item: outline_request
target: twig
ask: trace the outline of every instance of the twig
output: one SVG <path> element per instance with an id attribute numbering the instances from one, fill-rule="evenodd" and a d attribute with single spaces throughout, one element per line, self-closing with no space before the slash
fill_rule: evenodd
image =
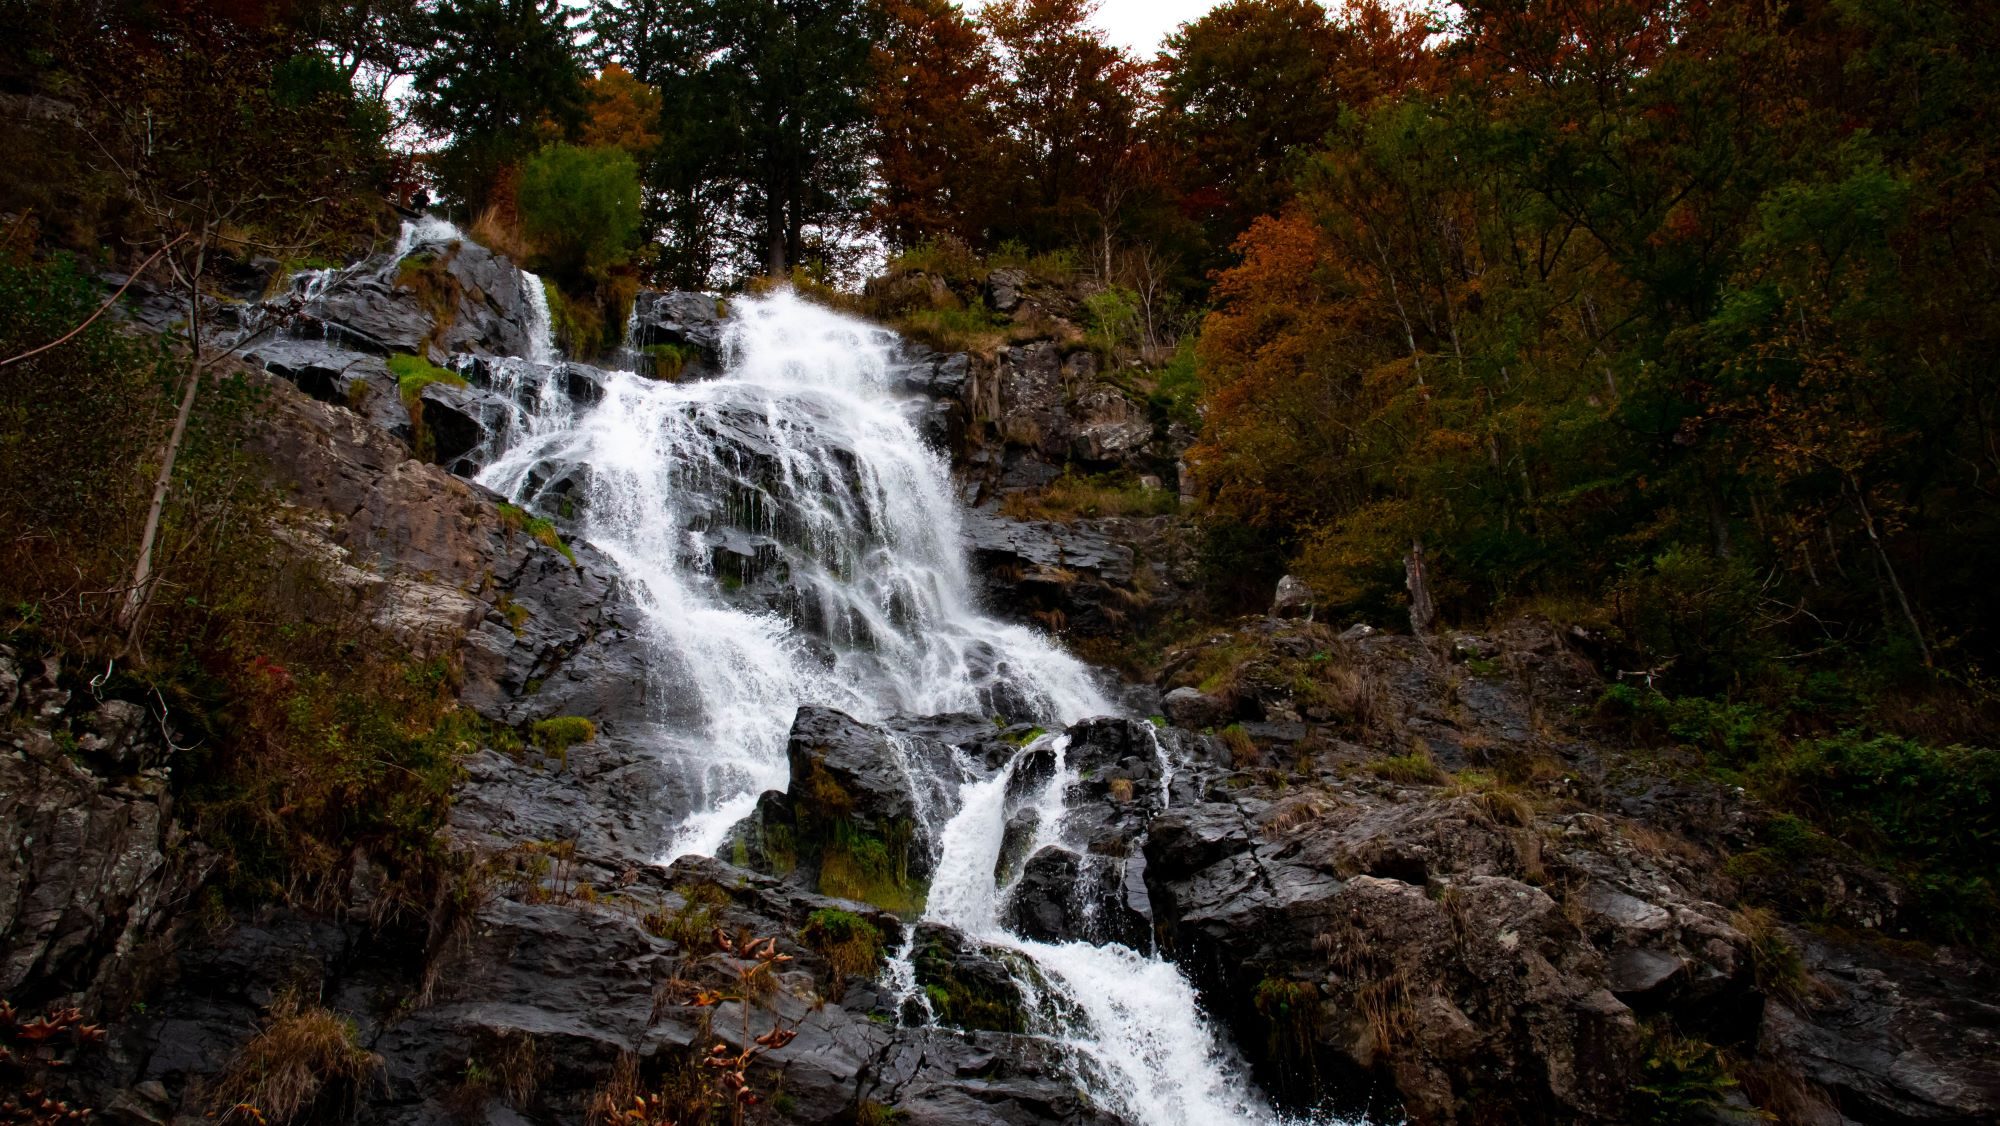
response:
<path id="1" fill-rule="evenodd" d="M 0 368 L 29 358 L 57 347 L 79 334 L 116 303 L 126 290 L 151 263 L 188 236 L 184 233 L 162 246 L 137 267 L 128 277 L 125 283 L 93 314 L 74 329 L 55 341 L 4 360 L 0 360 Z"/>

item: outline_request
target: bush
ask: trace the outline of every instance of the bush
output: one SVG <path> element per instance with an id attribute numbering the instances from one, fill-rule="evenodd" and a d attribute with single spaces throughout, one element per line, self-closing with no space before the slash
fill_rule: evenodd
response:
<path id="1" fill-rule="evenodd" d="M 253 1120 L 281 1126 L 301 1118 L 319 1102 L 323 1093 L 349 1094 L 381 1065 L 380 1058 L 360 1047 L 355 1023 L 320 1007 L 301 1006 L 293 996 L 285 995 L 274 1006 L 271 1019 L 262 1032 L 248 1042 L 218 1081 L 210 1101 L 212 1111 L 233 1118 L 236 1107 L 250 1107 L 257 1112 Z"/>
<path id="2" fill-rule="evenodd" d="M 535 264 L 573 288 L 600 277 L 608 268 L 629 261 L 640 222 L 641 191 L 637 165 L 629 154 L 617 148 L 582 148 L 561 144 L 542 149 L 523 166 L 516 195 L 522 229 L 541 251 Z"/>
<path id="3" fill-rule="evenodd" d="M 1089 323 L 1089 335 L 1092 346 L 1107 360 L 1119 346 L 1136 341 L 1138 324 L 1137 296 L 1130 290 L 1114 286 L 1089 295 L 1084 300 Z"/>
<path id="4" fill-rule="evenodd" d="M 1809 813 L 1813 820 L 1857 849 L 1902 871 L 1915 887 L 1932 924 L 1945 934 L 1963 941 L 1992 942 L 1992 922 L 2000 913 L 1993 874 L 2000 871 L 2000 751 L 1958 745 L 1937 747 L 1894 736 L 1848 731 L 1829 737 L 1801 741 L 1762 764 L 1756 774 L 1762 787 L 1784 802 Z"/>
<path id="5" fill-rule="evenodd" d="M 879 929 L 862 917 L 843 910 L 827 908 L 814 911 L 797 936 L 802 943 L 826 958 L 837 978 L 872 973 L 882 954 L 883 940 Z"/>
<path id="6" fill-rule="evenodd" d="M 0 370 L 0 593 L 17 614 L 30 613 L 56 632 L 73 637 L 111 604 L 103 595 L 43 599 L 42 593 L 72 588 L 80 592 L 121 589 L 129 573 L 144 514 L 146 478 L 141 464 L 162 442 L 170 405 L 165 394 L 174 376 L 165 351 L 114 331 L 107 316 L 61 346 Z M 65 255 L 43 266 L 0 265 L 0 359 L 54 342 L 92 314 L 102 297 Z M 162 567 L 171 566 L 175 554 L 161 550 Z"/>

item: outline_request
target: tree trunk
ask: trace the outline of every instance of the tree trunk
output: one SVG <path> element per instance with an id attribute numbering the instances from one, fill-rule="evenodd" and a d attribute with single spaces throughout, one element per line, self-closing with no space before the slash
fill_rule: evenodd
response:
<path id="1" fill-rule="evenodd" d="M 767 247 L 767 276 L 776 279 L 786 276 L 789 265 L 787 259 L 787 234 L 784 205 L 778 191 L 774 186 L 767 191 L 765 220 Z"/>
<path id="2" fill-rule="evenodd" d="M 175 267 L 174 273 L 187 289 L 189 347 L 186 382 L 171 432 L 161 454 L 161 463 L 152 494 L 132 578 L 116 624 L 127 633 L 127 645 L 136 651 L 143 615 L 150 598 L 155 546 L 179 451 L 183 443 L 201 383 L 203 366 L 200 280 L 206 264 L 207 231 L 196 239 L 192 260 L 185 270 Z"/>
<path id="3" fill-rule="evenodd" d="M 150 596 L 153 552 L 179 449 L 183 442 L 201 381 L 199 360 L 191 360 L 185 387 L 172 431 L 163 451 L 160 468 L 151 498 L 132 581 L 118 619 L 118 626 L 128 632 L 128 642 L 135 645 L 142 615 Z"/>
<path id="4" fill-rule="evenodd" d="M 1846 479 L 1867 535 L 1883 573 L 1918 646 L 1924 665 L 1930 668 L 1933 664 L 1933 659 L 1926 637 L 1912 606 L 1881 541 L 1861 487 L 1853 474 L 1848 473 Z"/>
<path id="5" fill-rule="evenodd" d="M 1406 583 L 1410 597 L 1410 618 L 1412 633 L 1419 636 L 1427 635 L 1435 617 L 1435 609 L 1429 588 L 1427 572 L 1421 541 L 1413 541 L 1405 560 L 1406 572 Z"/>

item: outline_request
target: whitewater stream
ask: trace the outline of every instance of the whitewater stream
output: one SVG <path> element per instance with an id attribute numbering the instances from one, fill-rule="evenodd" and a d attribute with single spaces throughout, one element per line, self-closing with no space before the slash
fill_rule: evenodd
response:
<path id="1" fill-rule="evenodd" d="M 507 404 L 477 480 L 533 511 L 574 514 L 574 530 L 616 563 L 637 601 L 649 658 L 649 698 L 659 698 L 658 753 L 689 789 L 692 807 L 658 858 L 715 853 L 762 792 L 787 786 L 786 738 L 800 705 L 829 705 L 864 721 L 949 713 L 1002 714 L 1055 729 L 1114 710 L 1096 673 L 1039 632 L 992 617 L 978 605 L 947 461 L 921 438 L 908 397 L 895 391 L 897 338 L 887 331 L 802 300 L 789 292 L 730 300 L 720 377 L 679 383 L 610 371 L 595 404 L 578 407 L 564 387 L 540 279 L 521 275 L 531 321 L 529 355 L 489 363 L 490 386 Z M 1037 847 L 1061 842 L 1073 769 L 1064 765 L 1065 735 L 1042 736 L 993 773 L 958 755 L 955 778 L 935 779 L 917 755 L 905 761 L 935 855 L 925 918 L 1012 953 L 1034 1032 L 1061 1047 L 1078 1083 L 1101 1105 L 1146 1126 L 1278 1121 L 1201 1011 L 1192 987 L 1169 962 L 1120 946 L 1026 941 L 1003 925 L 1009 888 L 995 885 L 1014 773 L 1030 754 L 1054 755 L 1055 771 L 1023 799 L 1037 810 Z M 884 972 L 910 1020 L 927 1011 L 904 949 Z M 457 234 L 409 224 L 389 263 L 426 241 Z M 294 289 L 310 300 L 339 274 L 301 274 Z"/>

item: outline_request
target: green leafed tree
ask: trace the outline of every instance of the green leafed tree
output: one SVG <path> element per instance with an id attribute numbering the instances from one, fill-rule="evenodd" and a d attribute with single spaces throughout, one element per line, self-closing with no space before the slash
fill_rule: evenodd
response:
<path id="1" fill-rule="evenodd" d="M 662 92 L 664 140 L 651 179 L 664 192 L 666 271 L 682 283 L 703 282 L 718 265 L 779 275 L 811 258 L 824 258 L 838 249 L 828 235 L 856 221 L 865 212 L 864 169 L 873 10 L 860 0 L 684 0 L 675 43 L 663 52 L 669 69 L 651 76 Z"/>
<path id="2" fill-rule="evenodd" d="M 638 167 L 631 155 L 616 147 L 584 148 L 559 143 L 544 149 L 523 164 L 517 190 L 517 206 L 523 231 L 541 251 L 537 265 L 571 288 L 601 278 L 606 269 L 629 260 L 640 221 L 640 187 Z"/>
<path id="3" fill-rule="evenodd" d="M 485 206 L 506 171 L 532 152 L 550 126 L 561 136 L 579 126 L 586 109 L 583 68 L 574 39 L 574 14 L 559 0 L 441 0 L 431 12 L 427 30 L 428 45 L 413 73 L 413 119 L 445 141 L 433 167 L 436 179 L 447 198 L 473 212 Z"/>

